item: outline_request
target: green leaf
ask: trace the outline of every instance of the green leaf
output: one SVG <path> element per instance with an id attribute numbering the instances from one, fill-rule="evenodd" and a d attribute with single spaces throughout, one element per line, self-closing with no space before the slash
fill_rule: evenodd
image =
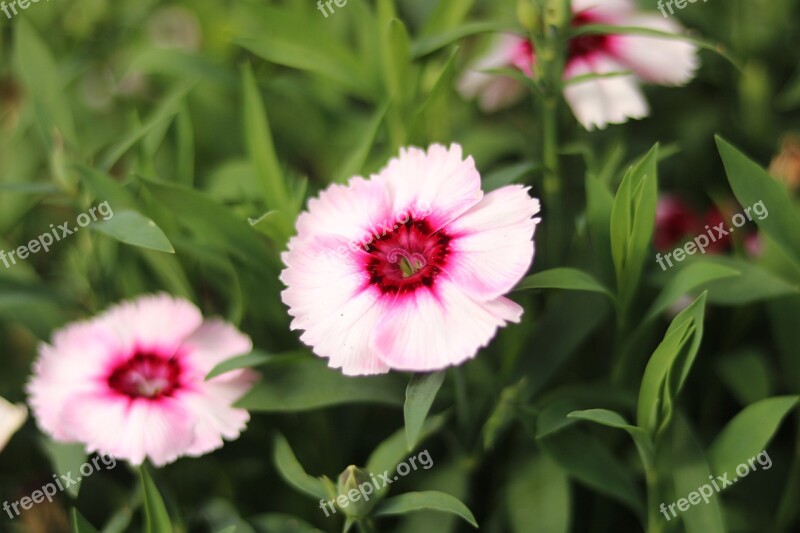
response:
<path id="1" fill-rule="evenodd" d="M 328 368 L 324 360 L 307 357 L 278 362 L 272 365 L 269 372 L 242 398 L 237 403 L 238 407 L 260 412 L 290 412 L 310 410 L 350 403 L 375 403 L 393 405 L 402 405 L 402 385 L 394 375 L 363 377 L 345 377 L 340 370 Z"/>
<path id="2" fill-rule="evenodd" d="M 516 461 L 512 462 L 506 500 L 512 533 L 566 533 L 570 532 L 571 503 L 568 477 L 560 466 L 546 455 L 539 455 L 518 466 Z"/>
<path id="3" fill-rule="evenodd" d="M 729 266 L 708 261 L 696 260 L 679 271 L 670 280 L 653 303 L 646 315 L 645 321 L 654 319 L 665 311 L 681 297 L 715 280 L 726 278 L 736 278 L 741 272 Z"/>
<path id="4" fill-rule="evenodd" d="M 54 149 L 53 127 L 57 128 L 60 134 L 72 145 L 77 147 L 77 139 L 73 119 L 64 89 L 64 83 L 58 71 L 58 64 L 42 38 L 24 16 L 15 21 L 15 30 L 14 57 L 15 67 L 21 74 L 20 78 L 25 81 L 26 88 L 31 97 L 36 120 L 41 134 L 46 143 L 49 152 Z"/>
<path id="5" fill-rule="evenodd" d="M 738 465 L 746 462 L 760 452 L 764 450 L 786 416 L 800 402 L 800 396 L 778 396 L 759 401 L 747 407 L 738 413 L 721 431 L 709 448 L 709 457 L 714 473 L 721 474 L 728 473 L 732 475 Z"/>
<path id="6" fill-rule="evenodd" d="M 420 34 L 427 36 L 439 34 L 448 30 L 461 23 L 464 18 L 474 4 L 476 0 L 452 0 L 445 2 L 438 2 L 433 9 L 430 15 L 426 20 Z"/>
<path id="7" fill-rule="evenodd" d="M 140 180 L 159 203 L 163 204 L 180 221 L 205 240 L 214 244 L 218 249 L 230 251 L 235 257 L 251 266 L 255 271 L 266 272 L 266 267 L 275 260 L 267 254 L 265 246 L 258 235 L 246 221 L 240 219 L 226 208 L 214 201 L 211 197 L 200 192 L 178 185 L 146 179 Z"/>
<path id="8" fill-rule="evenodd" d="M 516 25 L 512 22 L 500 21 L 484 21 L 482 22 L 470 22 L 441 33 L 421 38 L 412 44 L 411 51 L 413 59 L 418 59 L 437 51 L 455 42 L 467 37 L 483 33 L 506 31 L 516 29 Z"/>
<path id="9" fill-rule="evenodd" d="M 717 145 L 724 164 L 730 185 L 739 203 L 746 210 L 760 204 L 763 208 L 762 211 L 768 213 L 764 217 L 752 216 L 753 220 L 759 228 L 772 238 L 776 244 L 798 264 L 800 264 L 800 217 L 787 193 L 785 187 L 772 177 L 762 168 L 722 138 L 716 136 Z"/>
<path id="10" fill-rule="evenodd" d="M 343 45 L 345 40 L 336 38 L 325 25 L 324 19 L 317 20 L 298 11 L 294 13 L 287 10 L 270 6 L 259 6 L 246 13 L 250 27 L 241 30 L 239 34 L 246 36 L 234 38 L 232 42 L 244 47 L 267 61 L 321 75 L 337 82 L 354 94 L 373 99 L 377 92 L 376 85 L 364 65 L 360 64 L 354 53 Z"/>
<path id="11" fill-rule="evenodd" d="M 424 374 L 414 374 L 408 384 L 406 391 L 406 397 L 404 407 L 404 413 L 407 448 L 410 452 L 415 448 L 426 418 L 436 396 L 444 381 L 446 372 L 442 371 Z"/>
<path id="12" fill-rule="evenodd" d="M 780 378 L 789 392 L 800 393 L 800 360 L 797 356 L 797 348 L 800 344 L 800 330 L 797 326 L 796 317 L 800 316 L 800 296 L 770 301 L 767 305 L 773 339 L 777 347 L 780 359 Z"/>
<path id="13" fill-rule="evenodd" d="M 292 515 L 277 513 L 267 513 L 253 517 L 248 520 L 259 533 L 322 533 L 322 531 L 312 526 L 306 522 Z"/>
<path id="14" fill-rule="evenodd" d="M 639 489 L 631 473 L 608 449 L 604 444 L 591 434 L 577 427 L 573 426 L 543 438 L 537 439 L 547 454 L 555 460 L 569 475 L 585 485 L 624 504 L 636 512 L 639 517 L 644 516 L 644 507 Z"/>
<path id="15" fill-rule="evenodd" d="M 711 263 L 736 270 L 740 273 L 739 276 L 722 278 L 713 281 L 709 281 L 705 288 L 708 292 L 708 302 L 718 305 L 740 306 L 766 300 L 770 300 L 800 293 L 800 288 L 784 280 L 765 268 L 745 260 L 729 257 L 715 257 L 706 260 Z"/>
<path id="16" fill-rule="evenodd" d="M 392 102 L 401 104 L 405 103 L 410 95 L 411 71 L 411 63 L 410 40 L 405 25 L 401 20 L 394 18 L 388 22 L 388 27 L 383 34 L 385 38 L 383 45 L 383 56 L 382 61 L 384 84 Z"/>
<path id="17" fill-rule="evenodd" d="M 231 371 L 246 368 L 251 368 L 265 364 L 273 360 L 276 357 L 257 350 L 254 350 L 250 353 L 237 356 L 225 360 L 215 366 L 207 375 L 205 379 L 209 380 Z"/>
<path id="18" fill-rule="evenodd" d="M 397 431 L 377 446 L 370 455 L 367 461 L 366 470 L 371 473 L 379 474 L 396 469 L 397 465 L 405 460 L 409 455 L 404 428 Z M 446 415 L 440 414 L 427 418 L 417 440 L 421 442 L 437 432 L 443 427 L 447 419 Z M 379 497 L 388 491 L 389 486 L 383 486 L 376 493 Z"/>
<path id="19" fill-rule="evenodd" d="M 123 210 L 115 213 L 113 217 L 92 225 L 91 229 L 112 237 L 124 243 L 149 249 L 171 253 L 175 253 L 174 248 L 163 232 L 153 221 L 137 212 L 129 210 Z"/>
<path id="20" fill-rule="evenodd" d="M 771 370 L 768 365 L 766 353 L 756 350 L 742 350 L 737 352 L 725 355 L 717 364 L 717 370 L 721 380 L 742 405 L 748 405 L 767 398 L 771 394 L 773 387 L 773 380 Z"/>
<path id="21" fill-rule="evenodd" d="M 696 357 L 703 334 L 703 324 L 706 294 L 704 293 L 674 318 L 661 342 L 649 360 L 641 384 L 637 412 L 637 425 L 653 437 L 667 425 L 671 419 L 674 400 L 680 391 Z"/>
<path id="22" fill-rule="evenodd" d="M 487 175 L 482 181 L 482 189 L 487 192 L 491 191 L 510 184 L 516 182 L 528 174 L 545 169 L 542 165 L 530 162 L 523 162 L 501 168 Z"/>
<path id="23" fill-rule="evenodd" d="M 288 442 L 281 434 L 277 434 L 274 443 L 273 461 L 278 472 L 286 482 L 298 491 L 315 499 L 327 499 L 331 497 L 328 493 L 322 480 L 314 477 L 306 473 L 304 469 L 297 459 Z"/>
<path id="24" fill-rule="evenodd" d="M 164 122 L 171 121 L 180 111 L 184 105 L 185 98 L 196 83 L 196 81 L 180 83 L 166 95 L 155 109 L 142 124 L 135 127 L 119 142 L 110 149 L 99 165 L 100 170 L 107 173 L 126 152 L 155 129 L 164 126 Z"/>
<path id="25" fill-rule="evenodd" d="M 88 454 L 85 450 L 85 446 L 81 444 L 68 444 L 57 442 L 48 439 L 43 441 L 44 450 L 50 461 L 54 472 L 65 475 L 72 473 L 76 482 L 65 488 L 66 492 L 73 498 L 77 499 L 83 480 L 78 480 L 80 467 L 87 461 Z"/>
<path id="26" fill-rule="evenodd" d="M 531 289 L 562 289 L 593 292 L 604 294 L 613 300 L 615 299 L 614 295 L 605 287 L 596 280 L 589 274 L 578 269 L 566 267 L 559 267 L 528 276 L 521 281 L 514 290 L 517 291 Z"/>
<path id="27" fill-rule="evenodd" d="M 654 447 L 652 441 L 642 428 L 631 425 L 625 420 L 623 416 L 613 411 L 605 409 L 589 409 L 591 410 L 576 411 L 572 412 L 567 415 L 569 418 L 573 418 L 590 421 L 601 425 L 626 431 L 632 438 L 646 470 L 652 469 L 654 456 Z"/>
<path id="28" fill-rule="evenodd" d="M 610 223 L 614 202 L 614 198 L 605 183 L 598 178 L 592 176 L 587 173 L 585 180 L 586 198 L 587 203 L 586 210 L 587 225 L 593 253 L 596 257 L 598 271 L 601 273 L 601 279 L 607 283 L 612 283 L 614 278 L 613 269 L 614 269 L 611 248 Z"/>
<path id="29" fill-rule="evenodd" d="M 288 188 L 278 161 L 267 115 L 250 65 L 246 64 L 242 69 L 242 77 L 244 108 L 244 135 L 249 157 L 254 163 L 256 173 L 264 193 L 264 201 L 269 209 L 284 210 L 290 205 Z"/>
<path id="30" fill-rule="evenodd" d="M 72 533 L 98 533 L 96 528 L 84 518 L 76 508 L 71 508 L 71 519 Z"/>
<path id="31" fill-rule="evenodd" d="M 641 274 L 645 257 L 648 251 L 654 226 L 657 198 L 657 176 L 656 165 L 658 158 L 658 147 L 657 143 L 639 163 L 631 167 L 623 179 L 617 192 L 611 214 L 611 241 L 612 255 L 617 276 L 618 297 L 622 305 L 626 307 L 632 298 Z"/>
<path id="32" fill-rule="evenodd" d="M 355 148 L 341 166 L 335 173 L 335 177 L 333 181 L 337 183 L 346 183 L 351 177 L 362 174 L 369 154 L 375 142 L 376 136 L 388 110 L 388 105 L 382 105 L 375 113 L 368 126 L 364 128 L 363 136 L 356 144 Z"/>
<path id="33" fill-rule="evenodd" d="M 147 471 L 147 469 L 143 464 L 139 469 L 143 496 L 145 515 L 145 529 L 146 533 L 171 533 L 173 529 L 165 504 L 155 484 Z"/>
<path id="34" fill-rule="evenodd" d="M 234 525 L 227 527 L 224 529 L 219 531 L 218 533 L 235 533 L 237 529 L 238 528 Z"/>
<path id="35" fill-rule="evenodd" d="M 462 518 L 474 527 L 478 529 L 478 524 L 470 510 L 458 499 L 448 494 L 436 491 L 424 491 L 407 493 L 387 499 L 380 503 L 372 515 L 377 517 L 382 516 L 401 515 L 418 511 L 428 510 L 452 513 Z"/>
<path id="36" fill-rule="evenodd" d="M 195 157 L 194 132 L 190 113 L 187 106 L 184 105 L 178 115 L 176 125 L 176 133 L 177 139 L 176 156 L 177 160 L 176 167 L 176 178 L 178 182 L 187 186 L 192 186 L 194 179 L 194 161 Z"/>
<path id="37" fill-rule="evenodd" d="M 696 492 L 706 484 L 710 488 L 709 478 L 712 474 L 700 443 L 695 433 L 689 425 L 684 416 L 676 416 L 670 440 L 665 459 L 668 463 L 675 494 L 679 497 L 688 497 L 692 492 Z M 722 502 L 720 498 L 713 495 L 701 505 L 693 505 L 687 510 L 679 514 L 687 533 L 726 533 Z M 670 519 L 675 519 L 670 513 Z"/>
<path id="38" fill-rule="evenodd" d="M 485 450 L 491 450 L 503 432 L 516 418 L 528 386 L 528 382 L 527 378 L 523 377 L 516 383 L 505 387 L 501 392 L 494 408 L 484 424 L 482 431 L 482 443 Z"/>

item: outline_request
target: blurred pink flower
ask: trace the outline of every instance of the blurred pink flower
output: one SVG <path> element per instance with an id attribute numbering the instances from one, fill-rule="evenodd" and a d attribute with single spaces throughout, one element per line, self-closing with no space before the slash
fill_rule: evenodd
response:
<path id="1" fill-rule="evenodd" d="M 656 250 L 662 252 L 669 251 L 696 235 L 703 232 L 699 219 L 687 203 L 682 199 L 676 196 L 668 194 L 664 194 L 659 197 L 656 211 L 653 243 Z"/>
<path id="2" fill-rule="evenodd" d="M 158 467 L 183 456 L 199 456 L 223 446 L 223 439 L 236 439 L 249 421 L 248 411 L 231 407 L 251 386 L 256 374 L 246 370 L 236 370 L 206 381 L 206 374 L 221 361 L 252 351 L 251 339 L 220 319 L 205 319 L 192 303 L 163 294 L 145 296 L 115 305 L 94 319 L 73 323 L 54 333 L 52 345 L 42 344 L 28 389 L 30 405 L 40 428 L 59 442 L 82 442 L 88 451 L 111 455 L 139 466 L 146 458 Z"/>
<path id="3" fill-rule="evenodd" d="M 644 117 L 649 114 L 649 107 L 640 88 L 641 82 L 665 85 L 682 85 L 691 80 L 699 63 L 696 46 L 680 40 L 634 35 L 581 35 L 570 40 L 564 75 L 565 83 L 580 76 L 619 73 L 624 74 L 588 79 L 567 84 L 564 90 L 564 96 L 580 123 L 589 130 Z M 493 111 L 511 104 L 523 93 L 521 84 L 512 78 L 492 75 L 476 71 L 514 67 L 531 76 L 536 61 L 535 52 L 528 39 L 515 35 L 500 35 L 492 44 L 488 53 L 474 62 L 458 82 L 458 89 L 467 98 L 479 97 L 479 104 L 484 111 Z M 684 28 L 676 22 L 656 14 L 639 13 L 630 0 L 572 0 L 573 27 L 595 24 L 643 27 L 678 35 Z"/>
<path id="4" fill-rule="evenodd" d="M 1 453 L 10 439 L 19 429 L 23 424 L 27 418 L 27 408 L 23 405 L 19 404 L 15 405 L 0 397 L 0 451 Z"/>
<path id="5" fill-rule="evenodd" d="M 332 185 L 311 201 L 297 220 L 297 236 L 291 239 L 282 258 L 287 267 L 280 276 L 287 287 L 281 295 L 293 318 L 291 328 L 304 330 L 300 339 L 346 375 L 386 373 L 391 369 L 428 372 L 464 362 L 489 343 L 500 326 L 519 321 L 524 310 L 505 296 L 529 269 L 534 254 L 533 233 L 538 222 L 539 202 L 528 195 L 528 188 L 513 184 L 483 195 L 479 174 L 471 157 L 463 159 L 461 146 L 432 145 L 428 150 L 407 147 L 378 174 L 368 179 L 353 177 L 347 185 Z"/>

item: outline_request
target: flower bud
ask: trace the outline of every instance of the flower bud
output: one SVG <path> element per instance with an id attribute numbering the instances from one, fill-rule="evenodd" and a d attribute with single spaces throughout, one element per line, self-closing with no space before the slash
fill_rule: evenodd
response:
<path id="1" fill-rule="evenodd" d="M 372 499 L 375 488 L 370 479 L 369 475 L 365 470 L 358 468 L 354 465 L 350 465 L 339 475 L 337 487 L 338 495 L 336 499 L 338 505 L 346 515 L 356 518 L 361 518 L 367 516 L 375 503 Z"/>

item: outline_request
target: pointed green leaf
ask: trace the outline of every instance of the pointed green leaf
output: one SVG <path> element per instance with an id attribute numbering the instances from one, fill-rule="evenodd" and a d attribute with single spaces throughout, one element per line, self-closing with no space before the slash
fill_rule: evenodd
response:
<path id="1" fill-rule="evenodd" d="M 800 396 L 780 396 L 765 399 L 748 406 L 737 414 L 723 429 L 710 446 L 708 451 L 709 457 L 714 473 L 719 474 L 729 473 L 733 476 L 737 465 L 744 463 L 766 448 L 767 445 L 779 428 L 782 421 L 791 410 L 796 407 L 800 400 Z"/>
<path id="2" fill-rule="evenodd" d="M 559 267 L 528 276 L 521 281 L 514 290 L 517 291 L 531 289 L 563 289 L 581 291 L 595 292 L 603 294 L 614 300 L 614 296 L 609 290 L 596 280 L 589 274 L 578 269 L 566 267 Z"/>
<path id="3" fill-rule="evenodd" d="M 792 257 L 796 263 L 800 263 L 800 217 L 787 193 L 785 187 L 772 177 L 761 167 L 722 138 L 716 136 L 717 145 L 724 164 L 731 188 L 740 204 L 746 210 L 750 207 L 753 221 L 762 230 L 770 236 L 781 249 Z M 765 214 L 761 216 L 754 212 L 756 204 L 762 207 L 758 210 Z"/>
<path id="4" fill-rule="evenodd" d="M 426 418 L 436 396 L 444 381 L 446 372 L 441 371 L 430 373 L 413 375 L 406 389 L 406 397 L 404 407 L 404 412 L 407 448 L 411 452 L 415 447 Z"/>
<path id="5" fill-rule="evenodd" d="M 72 533 L 98 533 L 96 528 L 83 517 L 76 508 L 71 508 L 71 519 Z"/>
<path id="6" fill-rule="evenodd" d="M 418 511 L 428 510 L 452 513 L 462 518 L 474 527 L 478 529 L 478 524 L 470 510 L 458 499 L 448 494 L 436 491 L 424 491 L 407 493 L 387 499 L 380 503 L 372 515 L 377 517 L 384 516 L 401 515 Z"/>
<path id="7" fill-rule="evenodd" d="M 143 498 L 145 515 L 145 533 L 171 533 L 173 529 L 165 504 L 155 484 L 147 471 L 147 469 L 144 465 L 139 468 Z"/>
<path id="8" fill-rule="evenodd" d="M 163 232 L 153 221 L 137 212 L 129 210 L 123 210 L 115 213 L 112 218 L 92 224 L 91 229 L 112 237 L 121 242 L 144 248 L 171 253 L 175 253 L 174 248 Z"/>
<path id="9" fill-rule="evenodd" d="M 326 499 L 330 498 L 323 482 L 319 479 L 307 474 L 302 466 L 299 462 L 286 439 L 280 433 L 275 436 L 273 458 L 276 469 L 284 480 L 298 491 L 315 499 Z"/>

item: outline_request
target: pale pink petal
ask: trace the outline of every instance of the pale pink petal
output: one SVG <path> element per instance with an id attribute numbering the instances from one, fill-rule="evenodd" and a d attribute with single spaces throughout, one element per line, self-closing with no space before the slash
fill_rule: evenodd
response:
<path id="1" fill-rule="evenodd" d="M 251 353 L 253 347 L 250 337 L 243 334 L 232 325 L 218 318 L 213 318 L 207 320 L 188 337 L 181 345 L 184 357 L 190 361 L 192 368 L 198 369 L 203 378 L 216 366 L 220 363 L 235 356 Z"/>
<path id="2" fill-rule="evenodd" d="M 635 9 L 635 5 L 632 0 L 572 0 L 572 12 L 576 14 L 581 14 L 585 13 L 592 16 L 608 19 L 612 19 L 631 12 Z"/>
<path id="3" fill-rule="evenodd" d="M 647 82 L 664 85 L 682 85 L 688 83 L 693 77 L 699 65 L 698 50 L 696 46 L 683 40 L 631 35 L 616 35 L 610 41 L 611 52 L 623 63 L 627 65 L 641 78 Z M 674 20 L 657 15 L 638 14 L 624 18 L 622 25 L 648 28 L 675 34 L 683 34 L 684 28 Z"/>
<path id="4" fill-rule="evenodd" d="M 362 257 L 367 253 L 360 249 L 353 250 L 346 246 L 345 241 L 325 237 L 303 241 L 304 246 L 296 245 L 282 257 L 288 268 L 281 273 L 281 280 L 289 287 L 282 292 L 282 300 L 289 308 L 289 314 L 294 317 L 290 328 L 305 330 L 300 338 L 319 356 L 329 358 L 329 366 L 342 369 L 347 375 L 385 373 L 389 368 L 370 350 L 370 342 L 376 323 L 380 317 L 377 295 L 372 291 L 364 289 L 368 282 L 368 277 L 362 268 Z"/>
<path id="5" fill-rule="evenodd" d="M 369 233 L 371 225 L 390 221 L 386 219 L 391 212 L 390 208 L 391 202 L 386 189 L 377 179 L 368 180 L 355 176 L 346 185 L 333 184 L 321 192 L 318 197 L 309 200 L 308 209 L 299 216 L 296 225 L 299 239 L 317 235 L 321 233 L 330 233 L 344 238 L 348 241 L 359 240 Z"/>
<path id="6" fill-rule="evenodd" d="M 103 376 L 107 369 L 107 364 L 112 361 L 120 349 L 120 340 L 115 334 L 96 321 L 85 321 L 71 324 L 53 334 L 52 345 L 42 343 L 39 348 L 40 356 L 34 365 L 34 370 L 26 389 L 29 395 L 29 403 L 36 416 L 36 420 L 40 429 L 60 441 L 72 441 L 71 433 L 64 426 L 62 412 L 66 399 L 74 395 L 94 390 L 94 383 Z"/>
<path id="7" fill-rule="evenodd" d="M 10 439 L 20 428 L 24 423 L 27 418 L 27 409 L 24 405 L 18 404 L 12 404 L 0 396 L 0 453 L 4 449 Z"/>
<path id="8" fill-rule="evenodd" d="M 608 124 L 619 124 L 631 119 L 643 118 L 649 114 L 649 108 L 634 75 L 616 75 L 614 76 L 597 78 L 568 84 L 564 90 L 564 96 L 576 117 L 587 130 L 592 130 L 596 127 L 602 129 Z M 599 54 L 593 56 L 574 59 L 568 66 L 565 73 L 565 80 L 588 74 L 604 74 L 627 71 L 628 68 L 609 57 Z"/>
<path id="9" fill-rule="evenodd" d="M 152 295 L 145 295 L 133 300 L 123 302 L 111 307 L 98 320 L 102 321 L 104 327 L 114 332 L 119 338 L 122 347 L 129 349 L 136 347 L 144 349 L 159 349 L 163 351 L 175 350 L 186 337 L 199 327 L 203 319 L 199 309 L 189 301 L 176 298 L 164 293 Z"/>
<path id="10" fill-rule="evenodd" d="M 157 467 L 169 463 L 184 454 L 193 441 L 193 418 L 185 405 L 179 400 L 167 397 L 155 402 L 143 400 L 132 400 L 119 396 L 97 393 L 76 396 L 68 400 L 64 410 L 64 421 L 76 440 L 87 443 L 87 451 L 108 454 L 119 459 L 124 459 L 135 465 L 140 465 L 147 458 Z"/>
<path id="11" fill-rule="evenodd" d="M 480 348 L 485 347 L 494 336 L 497 329 L 509 322 L 519 322 L 523 311 L 518 305 L 503 297 L 487 302 L 477 302 L 465 294 L 458 285 L 448 281 L 441 281 L 434 290 L 420 289 L 411 296 L 398 300 L 384 315 L 377 328 L 375 338 L 375 347 L 385 363 L 394 369 L 423 372 L 438 370 L 461 363 L 475 356 Z"/>
<path id="12" fill-rule="evenodd" d="M 469 65 L 457 82 L 457 90 L 466 99 L 478 98 L 480 108 L 486 112 L 492 112 L 509 106 L 519 100 L 524 93 L 524 86 L 513 78 L 491 74 L 481 71 L 494 69 L 511 68 L 519 58 L 518 50 L 525 42 L 524 38 L 514 34 L 500 34 L 493 39 L 487 52 L 479 57 Z M 531 68 L 528 64 L 526 73 L 530 74 Z"/>
<path id="13" fill-rule="evenodd" d="M 236 440 L 246 427 L 250 417 L 248 410 L 231 407 L 250 387 L 257 377 L 255 373 L 244 370 L 229 373 L 199 385 L 199 391 L 186 393 L 180 397 L 180 401 L 194 416 L 196 422 L 193 428 L 193 442 L 185 454 L 192 456 L 201 456 L 223 446 L 223 439 Z M 234 379 L 229 376 L 236 373 Z"/>
<path id="14" fill-rule="evenodd" d="M 532 239 L 538 218 L 531 220 L 539 211 L 539 201 L 530 197 L 528 193 L 529 188 L 518 185 L 512 185 L 490 192 L 475 206 L 448 226 L 446 231 L 454 237 L 451 246 L 452 259 L 446 269 L 448 276 L 472 297 L 482 300 L 494 299 L 510 291 L 527 272 L 533 259 L 534 247 Z"/>
<path id="15" fill-rule="evenodd" d="M 472 157 L 463 158 L 461 146 L 455 143 L 448 148 L 438 144 L 432 144 L 427 151 L 415 147 L 401 148 L 399 157 L 392 159 L 376 178 L 384 182 L 390 193 L 393 203 L 393 212 L 398 213 L 408 211 L 418 214 L 428 214 L 428 218 L 435 228 L 440 228 L 466 211 L 482 199 L 480 177 Z"/>

